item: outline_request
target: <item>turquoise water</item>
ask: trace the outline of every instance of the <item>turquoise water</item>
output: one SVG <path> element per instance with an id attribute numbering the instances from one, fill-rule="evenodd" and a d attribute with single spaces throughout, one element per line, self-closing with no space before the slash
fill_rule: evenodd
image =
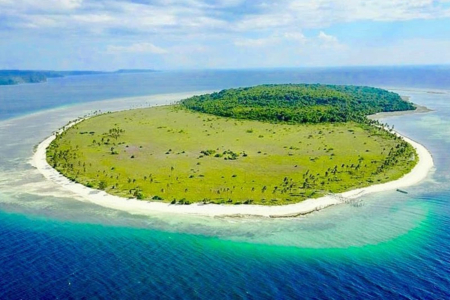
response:
<path id="1" fill-rule="evenodd" d="M 450 74 L 438 75 L 436 71 L 421 70 L 404 82 L 395 75 L 409 70 L 358 70 L 345 70 L 347 75 L 343 77 L 334 70 L 313 74 L 292 70 L 259 71 L 179 72 L 144 75 L 75 77 L 52 80 L 48 83 L 0 88 L 0 106 L 3 110 L 0 125 L 0 274 L 0 298 L 18 299 L 23 298 L 231 298 L 318 298 L 348 299 L 353 298 L 411 298 L 442 299 L 450 297 L 450 234 L 447 229 L 450 223 L 450 161 L 448 154 L 450 139 L 450 84 L 446 81 Z M 386 192 L 364 197 L 362 207 L 340 205 L 302 218 L 287 220 L 255 219 L 228 219 L 157 214 L 149 216 L 132 215 L 87 203 L 43 178 L 29 163 L 35 145 L 69 120 L 99 109 L 106 111 L 167 102 L 163 97 L 98 101 L 104 99 L 141 95 L 218 89 L 233 86 L 273 82 L 294 82 L 298 81 L 361 83 L 392 87 L 401 94 L 412 96 L 412 101 L 433 108 L 434 112 L 385 119 L 400 132 L 424 144 L 433 154 L 436 168 L 424 182 L 408 189 L 408 195 L 392 192 Z M 421 86 L 417 84 L 421 76 L 430 73 L 437 77 L 433 85 Z M 390 75 L 384 82 L 377 76 L 381 73 Z"/>

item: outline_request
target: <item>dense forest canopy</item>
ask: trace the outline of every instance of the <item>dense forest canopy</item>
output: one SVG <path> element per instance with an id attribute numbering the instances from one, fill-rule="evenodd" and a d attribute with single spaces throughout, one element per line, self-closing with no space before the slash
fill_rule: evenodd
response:
<path id="1" fill-rule="evenodd" d="M 344 122 L 351 121 L 362 122 L 366 120 L 365 116 L 380 112 L 387 112 L 409 110 L 415 109 L 412 103 L 402 100 L 398 94 L 381 89 L 371 87 L 310 84 L 283 84 L 281 85 L 263 85 L 251 87 L 224 90 L 210 94 L 196 96 L 180 101 L 181 106 L 191 110 L 221 116 L 243 119 L 247 119 L 274 122 L 301 123 Z"/>

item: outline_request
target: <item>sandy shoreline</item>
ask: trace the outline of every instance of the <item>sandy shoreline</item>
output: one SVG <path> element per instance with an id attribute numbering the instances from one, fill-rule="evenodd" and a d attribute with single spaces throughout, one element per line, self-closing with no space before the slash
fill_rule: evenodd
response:
<path id="1" fill-rule="evenodd" d="M 377 120 L 389 117 L 401 116 L 422 113 L 426 113 L 434 111 L 424 106 L 416 105 L 416 109 L 414 110 L 401 111 L 389 112 L 382 112 L 367 116 L 367 118 L 371 119 L 372 120 Z"/>
<path id="2" fill-rule="evenodd" d="M 65 189 L 81 197 L 87 201 L 105 207 L 119 210 L 134 214 L 147 215 L 157 213 L 173 213 L 224 217 L 228 216 L 239 217 L 253 216 L 264 217 L 293 217 L 306 214 L 323 209 L 330 206 L 343 203 L 370 193 L 399 189 L 414 185 L 425 179 L 434 165 L 432 157 L 429 151 L 422 145 L 408 138 L 404 137 L 405 141 L 411 144 L 416 150 L 419 157 L 419 161 L 412 171 L 401 178 L 394 181 L 353 190 L 338 194 L 330 195 L 315 199 L 308 199 L 302 202 L 294 204 L 279 206 L 245 205 L 227 205 L 207 204 L 173 205 L 166 203 L 154 202 L 150 202 L 134 199 L 127 199 L 112 195 L 105 192 L 90 188 L 78 183 L 72 182 L 50 166 L 46 160 L 46 149 L 55 138 L 54 134 L 39 144 L 32 159 L 32 165 L 48 179 L 61 186 Z"/>

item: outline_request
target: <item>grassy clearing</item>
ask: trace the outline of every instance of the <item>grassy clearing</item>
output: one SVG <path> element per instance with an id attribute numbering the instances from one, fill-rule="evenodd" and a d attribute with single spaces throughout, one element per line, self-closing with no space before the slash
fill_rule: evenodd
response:
<path id="1" fill-rule="evenodd" d="M 47 158 L 50 164 L 66 176 L 85 185 L 105 190 L 109 193 L 121 196 L 177 203 L 208 202 L 238 204 L 256 204 L 275 205 L 293 203 L 309 198 L 393 180 L 410 171 L 416 162 L 414 149 L 402 140 L 376 127 L 357 123 L 294 125 L 264 123 L 256 121 L 231 119 L 183 110 L 176 106 L 168 106 L 126 111 L 97 116 L 79 123 L 57 137 L 47 151 Z"/>

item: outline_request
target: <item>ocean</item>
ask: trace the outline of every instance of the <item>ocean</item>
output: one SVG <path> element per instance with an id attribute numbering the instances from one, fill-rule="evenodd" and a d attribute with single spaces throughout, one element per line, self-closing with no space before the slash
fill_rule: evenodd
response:
<path id="1" fill-rule="evenodd" d="M 450 299 L 450 155 L 450 67 L 431 66 L 425 67 L 241 70 L 169 71 L 150 73 L 79 76 L 51 79 L 47 83 L 0 86 L 0 299 L 169 299 Z M 301 83 L 317 83 L 368 85 L 385 88 L 410 97 L 412 102 L 431 108 L 433 112 L 386 118 L 382 121 L 395 126 L 396 130 L 426 146 L 434 156 L 435 168 L 421 184 L 407 188 L 408 195 L 392 191 L 364 196 L 361 206 L 340 205 L 294 219 L 239 219 L 157 214 L 147 216 L 135 215 L 98 206 L 79 198 L 44 178 L 30 163 L 34 147 L 54 131 L 77 117 L 99 110 L 103 112 L 168 103 L 184 94 L 269 83 Z"/>

